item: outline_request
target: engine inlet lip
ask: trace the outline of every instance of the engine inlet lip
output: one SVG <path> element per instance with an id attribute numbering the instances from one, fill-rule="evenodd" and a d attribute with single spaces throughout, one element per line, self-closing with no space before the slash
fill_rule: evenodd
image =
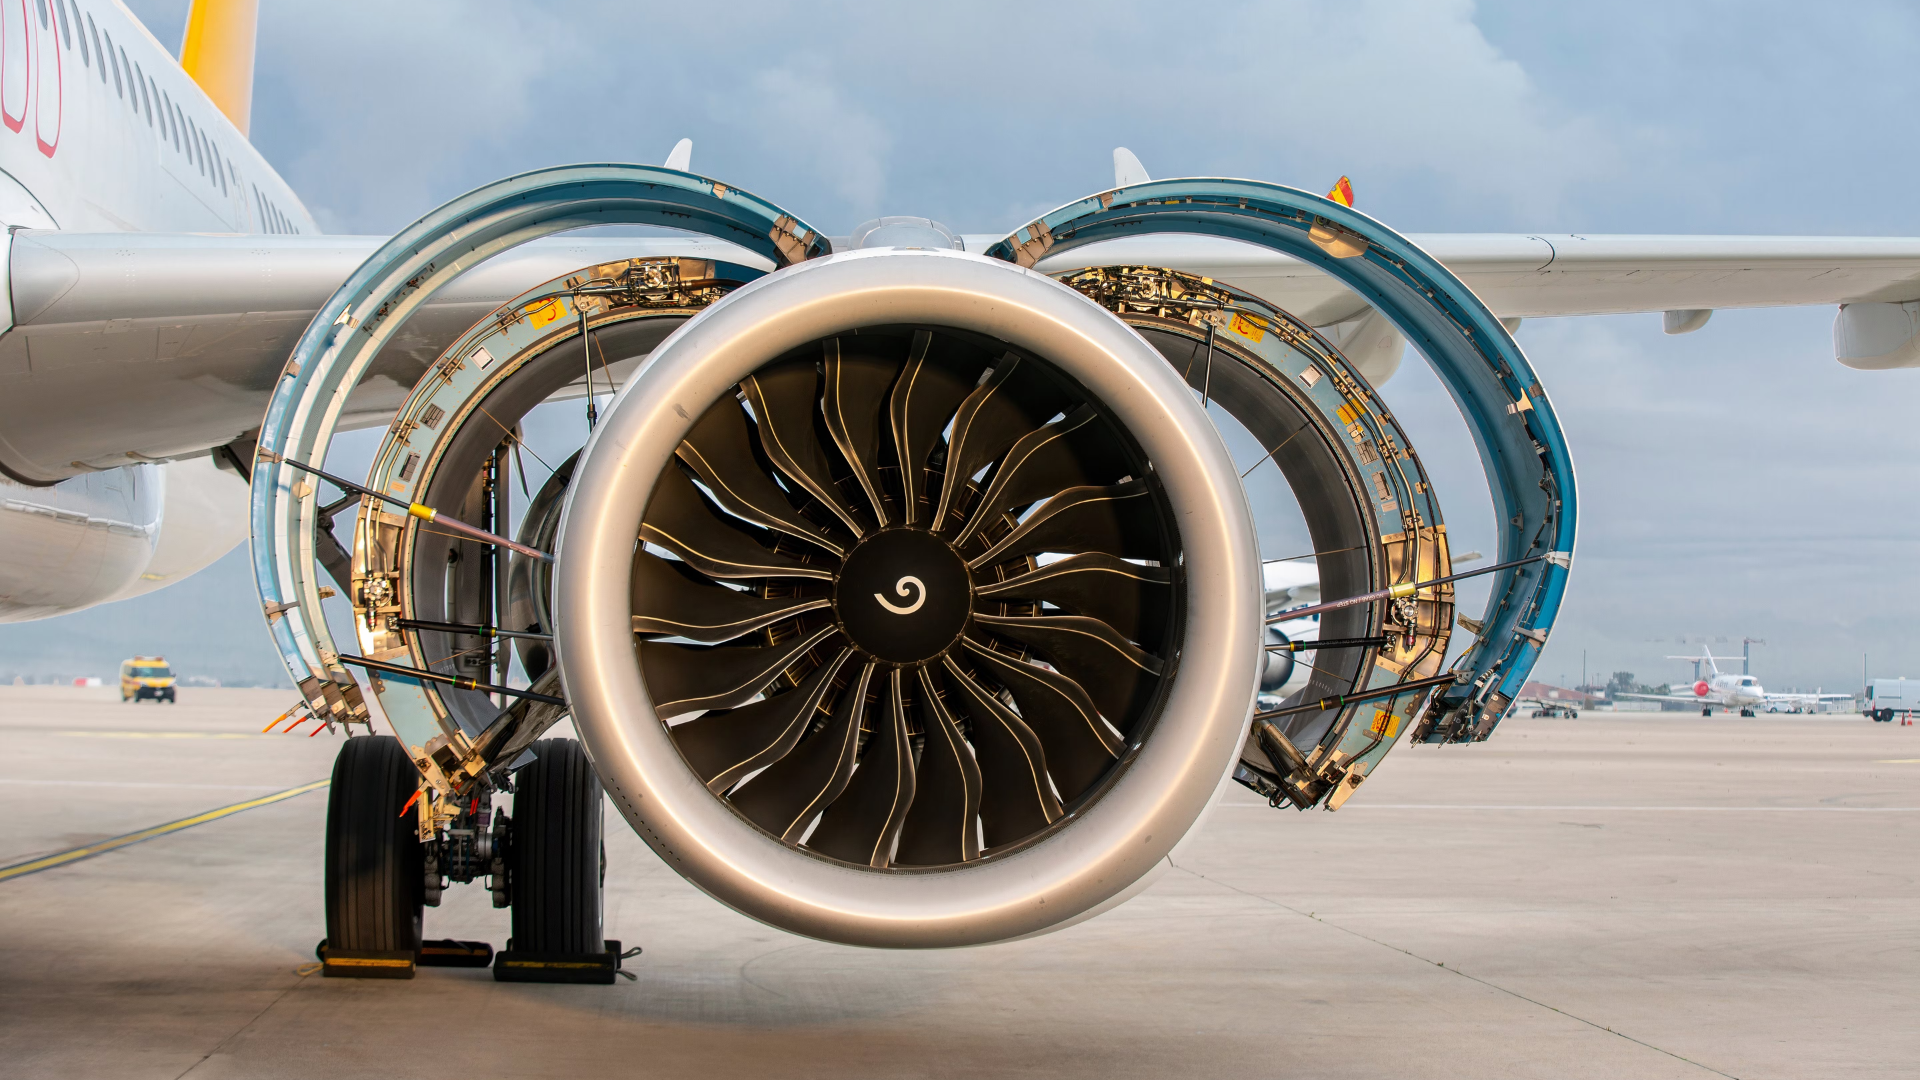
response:
<path id="1" fill-rule="evenodd" d="M 952 947 L 1044 933 L 1098 913 L 1137 891 L 1212 800 L 1241 744 L 1257 681 L 1261 611 L 1258 555 L 1246 497 L 1225 446 L 1182 381 L 1146 342 L 1112 314 L 1041 274 L 959 252 L 875 250 L 811 260 L 741 288 L 677 330 L 617 396 L 588 445 L 560 527 L 555 585 L 557 649 L 577 725 L 614 802 L 647 842 L 699 887 L 751 917 L 822 940 L 881 947 Z M 852 326 L 879 323 L 948 327 L 993 337 L 1048 359 L 1072 377 L 1128 430 L 1154 465 L 1178 522 L 1185 567 L 1186 634 L 1178 644 L 1181 674 L 1168 690 L 1155 731 L 1103 798 L 1081 810 L 1072 826 L 1005 857 L 931 873 L 882 874 L 819 860 L 748 826 L 692 774 L 653 709 L 634 657 L 624 591 L 606 587 L 629 573 L 633 538 L 655 479 L 702 410 L 770 358 Z"/>

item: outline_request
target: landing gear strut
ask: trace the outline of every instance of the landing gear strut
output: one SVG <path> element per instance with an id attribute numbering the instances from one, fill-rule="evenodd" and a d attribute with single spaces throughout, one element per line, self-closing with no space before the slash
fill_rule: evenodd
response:
<path id="1" fill-rule="evenodd" d="M 327 937 L 317 949 L 326 976 L 411 979 L 417 966 L 492 967 L 498 981 L 613 983 L 622 959 L 620 944 L 602 939 L 602 788 L 578 741 L 557 739 L 533 743 L 534 760 L 516 774 L 512 817 L 491 812 L 491 790 L 485 790 L 448 814 L 446 803 L 421 808 L 420 775 L 399 741 L 389 735 L 348 738 L 336 760 L 329 800 L 326 864 Z M 422 906 L 437 906 L 448 880 L 467 882 L 488 876 L 496 907 L 512 907 L 512 938 L 498 955 L 486 942 L 422 941 Z M 422 812 L 433 817 L 433 839 L 421 842 Z"/>

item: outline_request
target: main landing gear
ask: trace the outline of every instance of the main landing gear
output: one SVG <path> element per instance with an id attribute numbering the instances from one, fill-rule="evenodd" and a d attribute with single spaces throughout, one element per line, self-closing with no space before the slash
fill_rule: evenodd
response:
<path id="1" fill-rule="evenodd" d="M 490 788 L 469 797 L 463 808 L 429 800 L 404 746 L 390 735 L 347 739 L 337 757 L 329 797 L 325 876 L 327 936 L 316 950 L 327 977 L 412 978 L 418 966 L 492 967 L 497 981 L 613 983 L 620 969 L 621 946 L 601 937 L 604 870 L 601 785 L 578 741 L 557 738 L 531 744 L 534 760 L 513 775 L 513 816 L 493 813 Z M 422 940 L 423 907 L 437 905 L 448 880 L 467 882 L 486 875 L 497 907 L 511 907 L 512 938 L 498 955 L 486 942 Z"/>

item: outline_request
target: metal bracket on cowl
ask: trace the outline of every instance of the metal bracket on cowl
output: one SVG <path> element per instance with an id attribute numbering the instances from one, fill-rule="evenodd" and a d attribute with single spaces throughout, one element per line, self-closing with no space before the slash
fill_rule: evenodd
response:
<path id="1" fill-rule="evenodd" d="M 329 661 L 325 667 L 316 665 L 308 678 L 300 680 L 298 686 L 311 714 L 331 728 L 335 723 L 346 727 L 356 724 L 365 725 L 371 730 L 370 712 L 359 685 L 352 675 L 332 657 L 325 657 Z"/>

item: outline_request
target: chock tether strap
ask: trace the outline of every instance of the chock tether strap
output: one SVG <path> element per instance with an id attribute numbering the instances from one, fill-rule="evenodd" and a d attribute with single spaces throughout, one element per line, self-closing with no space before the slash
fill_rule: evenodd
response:
<path id="1" fill-rule="evenodd" d="M 286 800 L 328 786 L 330 779 L 323 779 L 272 794 L 211 810 L 186 818 L 18 863 L 0 867 L 0 882 L 70 864 L 242 812 Z"/>

